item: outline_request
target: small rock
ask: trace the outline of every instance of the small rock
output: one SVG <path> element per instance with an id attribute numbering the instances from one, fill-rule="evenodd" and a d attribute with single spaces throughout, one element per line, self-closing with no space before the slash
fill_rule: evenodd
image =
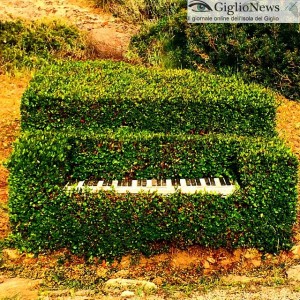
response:
<path id="1" fill-rule="evenodd" d="M 210 267 L 210 263 L 208 261 L 204 261 L 203 264 L 204 269 L 209 269 Z"/>
<path id="2" fill-rule="evenodd" d="M 180 299 L 180 300 L 185 298 L 186 295 L 182 292 L 174 292 L 173 297 L 171 298 L 176 299 Z"/>
<path id="3" fill-rule="evenodd" d="M 245 252 L 244 257 L 247 259 L 252 259 L 256 258 L 261 257 L 261 255 L 258 250 L 254 249 L 249 249 Z"/>
<path id="4" fill-rule="evenodd" d="M 208 257 L 207 260 L 208 262 L 214 264 L 216 261 L 214 258 L 210 257 Z"/>
<path id="5" fill-rule="evenodd" d="M 233 263 L 232 260 L 231 260 L 227 258 L 222 260 L 218 263 L 223 267 L 226 267 L 232 264 Z"/>
<path id="6" fill-rule="evenodd" d="M 0 299 L 38 299 L 38 288 L 39 280 L 34 280 L 18 278 L 12 278 L 8 279 L 5 279 L 3 283 L 0 284 Z"/>
<path id="7" fill-rule="evenodd" d="M 50 291 L 48 292 L 48 296 L 53 297 L 60 297 L 69 296 L 70 294 L 70 290 L 57 290 L 55 291 Z"/>
<path id="8" fill-rule="evenodd" d="M 135 293 L 131 291 L 124 291 L 123 293 L 122 291 L 121 298 L 131 298 L 135 296 Z"/>
<path id="9" fill-rule="evenodd" d="M 259 278 L 255 277 L 242 276 L 234 275 L 229 275 L 225 277 L 222 277 L 222 281 L 228 284 L 237 283 L 244 283 L 244 284 L 252 282 L 256 282 L 260 280 Z"/>
<path id="10" fill-rule="evenodd" d="M 293 247 L 291 251 L 296 259 L 299 258 L 300 258 L 300 245 L 297 245 Z"/>
<path id="11" fill-rule="evenodd" d="M 121 261 L 120 264 L 120 268 L 123 269 L 129 268 L 131 264 L 131 260 L 130 256 L 124 256 Z"/>
<path id="12" fill-rule="evenodd" d="M 288 279 L 290 279 L 296 281 L 300 281 L 300 265 L 292 267 L 288 270 L 287 271 Z"/>
<path id="13" fill-rule="evenodd" d="M 143 280 L 135 280 L 127 279 L 117 278 L 115 279 L 111 279 L 107 281 L 104 285 L 104 290 L 124 290 L 122 291 L 128 290 L 132 290 L 141 289 L 145 291 L 157 290 L 157 286 L 154 283 Z"/>
<path id="14" fill-rule="evenodd" d="M 164 281 L 163 278 L 158 276 L 159 277 L 156 277 L 153 281 L 153 283 L 159 286 L 163 284 Z"/>
<path id="15" fill-rule="evenodd" d="M 241 249 L 238 249 L 234 250 L 233 254 L 235 258 L 237 261 L 241 259 L 240 258 L 242 254 L 242 250 Z"/>
<path id="16" fill-rule="evenodd" d="M 254 259 L 252 261 L 251 259 L 251 263 L 255 266 L 253 267 L 257 267 L 261 266 L 261 260 L 259 259 Z"/>
<path id="17" fill-rule="evenodd" d="M 5 249 L 1 251 L 4 256 L 5 257 L 10 260 L 14 260 L 19 259 L 21 255 L 19 251 L 15 249 Z"/>
<path id="18" fill-rule="evenodd" d="M 98 267 L 96 271 L 98 277 L 103 278 L 105 278 L 107 276 L 107 272 L 108 272 L 107 268 L 102 267 Z"/>
<path id="19" fill-rule="evenodd" d="M 112 279 L 113 278 L 128 278 L 129 272 L 129 270 L 121 270 L 117 272 L 113 275 Z"/>
<path id="20" fill-rule="evenodd" d="M 79 296 L 81 297 L 86 296 L 90 296 L 95 295 L 95 291 L 91 290 L 80 290 L 76 292 L 75 291 L 75 296 Z"/>

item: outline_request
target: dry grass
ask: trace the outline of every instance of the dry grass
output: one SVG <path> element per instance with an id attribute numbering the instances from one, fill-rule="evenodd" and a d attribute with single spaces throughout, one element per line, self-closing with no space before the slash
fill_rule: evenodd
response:
<path id="1" fill-rule="evenodd" d="M 290 101 L 282 97 L 279 99 L 282 103 L 277 112 L 277 129 L 281 137 L 284 138 L 287 143 L 292 149 L 299 159 L 300 161 L 300 102 Z"/>
<path id="2" fill-rule="evenodd" d="M 17 75 L 13 77 L 6 75 L 0 75 L 0 239 L 6 236 L 9 230 L 7 209 L 8 191 L 7 180 L 8 176 L 8 172 L 3 164 L 9 156 L 12 150 L 12 144 L 19 132 L 20 120 L 20 102 L 21 96 L 25 90 L 31 76 L 30 74 L 24 74 L 20 75 Z"/>
<path id="3" fill-rule="evenodd" d="M 277 111 L 277 129 L 281 138 L 283 138 L 286 142 L 291 148 L 300 161 L 300 102 L 290 101 L 280 96 L 279 100 L 281 104 Z M 298 243 L 300 242 L 300 212 L 298 209 L 298 222 L 295 228 L 295 242 Z M 298 196 L 299 202 L 299 209 L 300 207 L 300 172 L 299 174 L 298 190 L 299 192 Z"/>

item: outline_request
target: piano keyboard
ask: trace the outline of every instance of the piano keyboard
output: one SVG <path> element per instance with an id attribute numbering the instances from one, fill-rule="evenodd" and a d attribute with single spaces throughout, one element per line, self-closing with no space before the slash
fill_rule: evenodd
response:
<path id="1" fill-rule="evenodd" d="M 82 191 L 88 189 L 93 192 L 97 192 L 101 190 L 107 191 L 114 189 L 118 193 L 138 193 L 142 191 L 147 192 L 156 192 L 160 194 L 168 194 L 175 193 L 176 189 L 180 189 L 182 193 L 193 193 L 198 192 L 217 193 L 225 196 L 233 193 L 237 186 L 231 182 L 228 178 L 211 178 L 189 179 L 166 179 L 156 180 L 158 179 L 146 180 L 142 179 L 138 180 L 129 180 L 125 179 L 121 180 L 101 180 L 95 183 L 89 184 L 89 182 L 81 181 L 75 184 L 67 184 L 65 188 L 69 191 L 73 190 Z"/>

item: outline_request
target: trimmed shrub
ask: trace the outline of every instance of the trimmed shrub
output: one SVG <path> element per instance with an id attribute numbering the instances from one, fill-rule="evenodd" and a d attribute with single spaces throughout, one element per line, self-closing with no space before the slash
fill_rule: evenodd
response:
<path id="1" fill-rule="evenodd" d="M 255 85 L 248 85 L 233 77 L 224 77 L 203 73 L 192 72 L 187 70 L 172 70 L 166 71 L 152 69 L 121 63 L 103 61 L 101 62 L 74 62 L 61 65 L 52 65 L 44 69 L 36 75 L 22 98 L 21 110 L 22 118 L 22 129 L 55 129 L 74 128 L 92 131 L 108 128 L 114 129 L 124 126 L 138 130 L 146 130 L 155 132 L 176 133 L 181 132 L 203 134 L 210 132 L 223 133 L 231 133 L 239 135 L 261 135 L 270 136 L 275 135 L 275 119 L 276 105 L 273 95 Z"/>
<path id="2" fill-rule="evenodd" d="M 142 28 L 139 34 L 132 38 L 131 49 L 145 64 L 156 65 L 171 68 L 186 68 L 206 70 L 223 74 L 239 74 L 246 82 L 256 82 L 275 89 L 290 99 L 300 100 L 300 35 L 299 24 L 188 24 L 186 20 L 187 13 L 185 8 L 171 15 L 167 14 L 162 18 L 151 24 L 146 23 Z"/>
<path id="3" fill-rule="evenodd" d="M 21 250 L 32 251 L 37 253 L 66 247 L 74 253 L 109 258 L 114 258 L 133 251 L 141 251 L 147 254 L 152 253 L 154 244 L 158 242 L 167 244 L 174 243 L 181 246 L 196 244 L 213 247 L 225 246 L 229 248 L 241 246 L 256 247 L 262 250 L 272 252 L 291 247 L 292 227 L 296 219 L 296 210 L 297 158 L 277 139 L 267 140 L 260 138 L 245 138 L 222 135 L 169 135 L 148 133 L 110 132 L 100 135 L 93 135 L 82 132 L 49 132 L 37 131 L 23 134 L 15 146 L 14 152 L 8 164 L 10 172 L 10 199 L 9 203 L 12 232 L 18 246 Z M 233 195 L 223 198 L 219 195 L 205 194 L 181 194 L 180 192 L 166 196 L 153 193 L 129 194 L 123 195 L 112 192 L 101 192 L 97 195 L 76 193 L 69 195 L 62 189 L 68 179 L 115 179 L 126 177 L 145 178 L 191 178 L 210 175 L 214 176 L 227 175 L 238 181 L 240 187 Z"/>

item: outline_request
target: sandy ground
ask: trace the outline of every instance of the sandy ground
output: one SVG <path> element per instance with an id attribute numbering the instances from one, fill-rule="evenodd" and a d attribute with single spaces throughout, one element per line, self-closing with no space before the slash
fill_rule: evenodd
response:
<path id="1" fill-rule="evenodd" d="M 80 0 L 0 0 L 0 20 L 9 20 L 19 18 L 30 20 L 51 19 L 59 18 L 59 19 L 75 25 L 80 29 L 88 32 L 90 38 L 97 50 L 97 54 L 104 58 L 114 58 L 121 59 L 129 44 L 130 38 L 133 34 L 137 30 L 135 26 L 120 22 L 110 14 L 104 12 L 94 8 L 86 1 Z"/>

